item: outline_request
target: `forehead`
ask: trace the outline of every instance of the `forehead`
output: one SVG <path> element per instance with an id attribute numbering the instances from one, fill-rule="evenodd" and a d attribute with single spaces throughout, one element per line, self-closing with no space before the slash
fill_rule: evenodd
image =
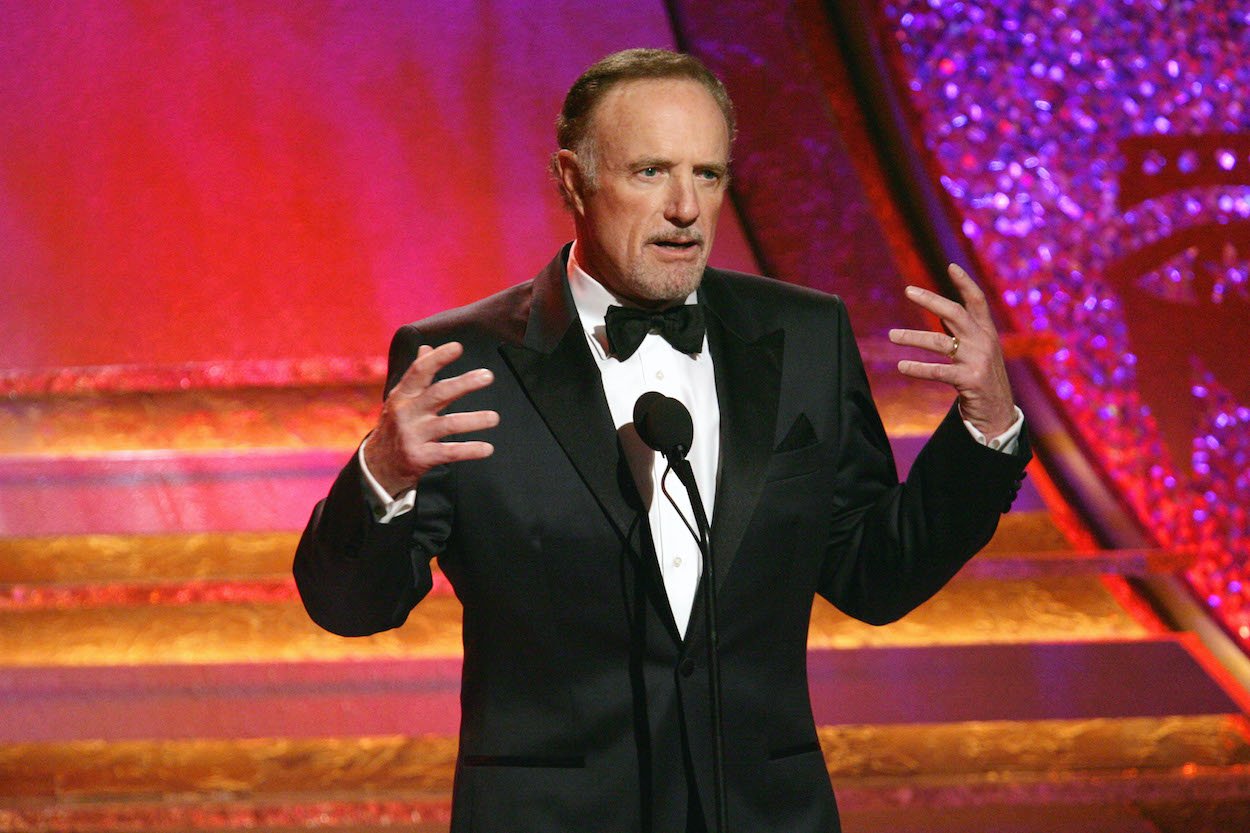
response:
<path id="1" fill-rule="evenodd" d="M 726 162 L 729 154 L 729 129 L 725 117 L 715 99 L 707 89 L 692 79 L 644 79 L 622 82 L 608 91 L 595 109 L 590 131 L 601 153 L 660 155 L 677 158 L 692 155 L 702 157 L 700 161 Z"/>

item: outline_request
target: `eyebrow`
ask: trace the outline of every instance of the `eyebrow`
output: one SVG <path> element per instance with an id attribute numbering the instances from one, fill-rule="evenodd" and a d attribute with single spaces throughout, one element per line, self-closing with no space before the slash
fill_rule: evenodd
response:
<path id="1" fill-rule="evenodd" d="M 643 157 L 629 163 L 630 169 L 638 169 L 650 167 L 668 168 L 673 165 L 672 160 L 662 157 Z"/>
<path id="2" fill-rule="evenodd" d="M 642 157 L 629 163 L 629 169 L 634 170 L 650 167 L 665 168 L 671 168 L 674 164 L 673 160 L 663 157 Z M 728 174 L 728 165 L 724 163 L 703 163 L 692 166 L 696 171 L 701 170 L 711 171 L 722 176 Z"/>

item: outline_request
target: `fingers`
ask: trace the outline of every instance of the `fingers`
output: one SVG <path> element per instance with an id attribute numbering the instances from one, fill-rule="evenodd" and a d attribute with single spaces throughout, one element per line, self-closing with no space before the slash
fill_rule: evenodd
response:
<path id="1" fill-rule="evenodd" d="M 988 318 L 988 308 L 983 294 L 964 269 L 953 263 L 947 269 L 956 288 L 969 306 L 986 311 L 986 320 L 983 324 L 970 308 L 921 287 L 909 286 L 906 290 L 907 297 L 918 305 L 941 318 L 949 332 L 907 329 L 891 329 L 888 334 L 891 342 L 897 345 L 922 349 L 942 357 L 946 361 L 938 362 L 903 360 L 898 363 L 899 372 L 912 378 L 945 382 L 961 390 L 970 385 L 975 385 L 983 367 L 993 363 L 997 342 L 997 334 Z"/>
<path id="2" fill-rule="evenodd" d="M 434 376 L 463 355 L 463 346 L 457 342 L 449 342 L 435 347 L 424 345 L 419 347 L 417 356 L 387 397 L 421 399 L 419 410 L 428 414 L 436 414 L 467 394 L 488 387 L 494 380 L 493 373 L 484 367 L 434 382 Z"/>
<path id="3" fill-rule="evenodd" d="M 422 462 L 426 470 L 435 466 L 480 459 L 484 459 L 494 454 L 494 447 L 492 443 L 481 441 L 466 441 L 462 442 L 444 442 L 430 445 Z"/>
<path id="4" fill-rule="evenodd" d="M 953 284 L 963 301 L 963 305 L 925 289 L 909 286 L 906 290 L 907 297 L 919 306 L 940 318 L 950 333 L 902 329 L 890 330 L 889 337 L 892 343 L 926 350 L 945 358 L 938 362 L 903 360 L 897 364 L 899 373 L 914 379 L 942 382 L 953 387 L 958 395 L 962 415 L 988 436 L 996 436 L 1014 421 L 1014 406 L 999 339 L 985 295 L 964 269 L 952 263 L 947 270 Z"/>
<path id="5" fill-rule="evenodd" d="M 439 416 L 429 421 L 424 438 L 428 441 L 437 441 L 449 436 L 470 433 L 496 427 L 499 423 L 499 416 L 497 412 L 489 410 L 460 412 Z M 460 443 L 466 445 L 471 443 Z"/>
<path id="6" fill-rule="evenodd" d="M 393 495 L 414 485 L 426 472 L 438 465 L 488 457 L 495 451 L 491 443 L 477 440 L 447 441 L 448 437 L 489 429 L 499 425 L 500 415 L 494 410 L 463 411 L 450 413 L 442 412 L 468 394 L 484 389 L 494 382 L 493 372 L 483 367 L 457 375 L 436 380 L 436 376 L 465 353 L 461 344 L 450 342 L 437 347 L 421 346 L 414 360 L 388 395 L 370 442 L 365 449 L 367 467 L 376 480 Z"/>
<path id="7" fill-rule="evenodd" d="M 388 397 L 384 408 L 405 428 L 410 440 L 419 443 L 439 442 L 448 436 L 492 428 L 499 423 L 499 415 L 493 411 L 472 411 L 441 414 L 444 410 L 466 395 L 485 388 L 494 382 L 494 374 L 486 368 L 475 369 L 433 382 L 433 375 L 464 354 L 462 346 L 454 341 L 435 348 L 421 347 L 417 357 Z"/>
<path id="8" fill-rule="evenodd" d="M 890 341 L 896 345 L 919 348 L 951 358 L 951 353 L 956 343 L 952 336 L 940 332 L 904 329 L 891 329 L 888 334 Z"/>
<path id="9" fill-rule="evenodd" d="M 959 265 L 955 263 L 948 264 L 947 273 L 963 301 L 965 307 L 973 317 L 979 321 L 989 322 L 989 307 L 984 293 L 967 272 Z"/>
<path id="10" fill-rule="evenodd" d="M 421 394 L 430 385 L 437 373 L 458 359 L 463 355 L 463 346 L 457 342 L 448 342 L 437 347 L 421 344 L 416 358 L 410 365 L 390 393 L 405 396 L 413 396 Z"/>
<path id="11" fill-rule="evenodd" d="M 948 359 L 948 363 L 925 362 L 913 360 L 900 360 L 897 365 L 899 372 L 909 377 L 923 380 L 938 381 L 957 386 L 961 380 L 953 365 L 957 356 L 961 359 L 968 359 L 965 346 L 960 342 L 957 350 L 952 355 L 952 350 L 957 343 L 952 336 L 940 332 L 900 329 L 891 329 L 888 334 L 891 342 L 898 345 L 923 349 L 940 355 Z"/>
<path id="12" fill-rule="evenodd" d="M 963 305 L 929 290 L 914 286 L 907 286 L 906 294 L 909 299 L 926 310 L 941 318 L 950 331 L 962 338 L 974 327 L 996 334 L 985 295 L 980 288 L 964 269 L 957 264 L 950 263 L 947 270 L 953 284 L 963 301 Z"/>
<path id="13" fill-rule="evenodd" d="M 483 389 L 491 384 L 495 378 L 490 370 L 480 368 L 452 377 L 440 380 L 428 386 L 420 395 L 430 412 L 439 412 L 468 393 Z"/>
<path id="14" fill-rule="evenodd" d="M 897 363 L 897 368 L 900 373 L 911 378 L 929 381 L 937 381 L 952 385 L 958 385 L 958 380 L 952 365 L 917 361 L 913 360 L 902 360 Z"/>
<path id="15" fill-rule="evenodd" d="M 968 314 L 966 309 L 960 304 L 929 290 L 914 286 L 907 286 L 906 295 L 909 300 L 938 317 L 945 323 L 948 328 L 959 326 Z"/>

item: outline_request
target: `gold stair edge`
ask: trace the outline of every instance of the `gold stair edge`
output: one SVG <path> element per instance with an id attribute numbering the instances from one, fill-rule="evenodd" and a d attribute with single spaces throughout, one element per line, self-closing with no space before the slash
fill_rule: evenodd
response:
<path id="1" fill-rule="evenodd" d="M 66 397 L 107 394 L 170 392 L 211 389 L 276 388 L 371 383 L 379 385 L 384 378 L 387 360 L 383 354 L 360 356 L 325 355 L 277 358 L 99 365 L 61 366 L 41 368 L 0 368 L 0 395 L 10 400 L 31 398 Z"/>
<path id="2" fill-rule="evenodd" d="M 290 575 L 291 562 L 301 533 L 292 531 L 266 532 L 225 532 L 99 534 L 0 538 L 0 584 L 186 581 L 211 578 L 226 579 L 271 578 Z"/>
<path id="3" fill-rule="evenodd" d="M 0 607 L 0 666 L 14 667 L 250 663 L 395 658 L 458 657 L 462 653 L 460 603 L 449 591 L 428 597 L 415 607 L 403 627 L 367 637 L 347 639 L 324 631 L 310 620 L 288 579 L 269 587 L 273 598 L 198 601 L 82 607 Z M 1025 581 L 958 580 L 908 616 L 884 628 L 855 621 L 819 598 L 813 606 L 807 643 L 811 649 L 846 649 L 937 645 L 948 646 L 1070 641 L 1083 642 L 1150 638 L 1159 635 L 1126 612 L 1101 579 L 1094 577 L 1060 577 Z M 222 592 L 237 592 L 228 584 Z"/>
<path id="4" fill-rule="evenodd" d="M 1078 778 L 1043 781 L 924 783 L 908 788 L 898 785 L 869 786 L 852 783 L 835 783 L 839 807 L 846 822 L 891 819 L 890 811 L 917 812 L 980 813 L 979 825 L 999 819 L 1008 808 L 1023 808 L 1045 820 L 1081 818 L 1082 823 L 1110 814 L 1113 819 L 1148 817 L 1173 820 L 1165 827 L 1151 829 L 1192 832 L 1194 819 L 1209 823 L 1199 829 L 1205 833 L 1239 831 L 1250 816 L 1248 780 L 1243 772 L 1226 773 L 1196 773 L 1186 777 L 1123 774 L 1113 778 Z M 290 833 L 312 828 L 341 830 L 345 833 L 374 833 L 401 828 L 417 833 L 446 833 L 450 820 L 450 796 L 372 794 L 364 796 L 299 797 L 237 800 L 219 797 L 171 797 L 156 801 L 65 802 L 21 801 L 0 810 L 0 831 L 76 831 L 80 833 L 115 833 L 126 830 L 179 832 L 221 830 L 243 830 Z"/>
<path id="5" fill-rule="evenodd" d="M 454 596 L 442 595 L 424 599 L 402 627 L 366 637 L 344 638 L 323 630 L 310 620 L 300 601 L 184 604 L 0 611 L 0 668 L 33 668 L 171 665 L 265 664 L 286 662 L 394 658 L 415 659 L 461 656 L 461 608 Z"/>
<path id="6" fill-rule="evenodd" d="M 0 462 L 53 463 L 86 455 L 244 453 L 258 450 L 309 451 L 333 451 L 346 457 L 372 427 L 382 404 L 379 385 L 316 385 L 304 387 L 262 387 L 239 389 L 203 389 L 143 392 L 108 392 L 0 400 Z"/>
<path id="7" fill-rule="evenodd" d="M 14 456 L 48 459 L 114 452 L 148 452 L 245 451 L 258 448 L 301 450 L 309 447 L 351 450 L 373 426 L 382 401 L 383 372 L 372 360 L 363 360 L 339 372 L 294 369 L 278 374 L 267 385 L 263 376 L 249 370 L 237 378 L 211 374 L 211 369 L 154 368 L 151 380 L 132 382 L 121 372 L 64 378 L 58 373 L 42 378 L 9 380 L 6 396 L 4 372 L 0 372 L 0 462 Z M 891 438 L 928 436 L 949 409 L 954 399 L 946 386 L 920 383 L 874 365 L 870 369 L 875 401 Z"/>
<path id="8" fill-rule="evenodd" d="M 832 778 L 916 778 L 967 774 L 1016 772 L 1042 775 L 1076 770 L 1113 773 L 1119 771 L 1171 771 L 1199 765 L 1222 767 L 1250 767 L 1250 723 L 1243 714 L 1217 715 L 1174 715 L 1163 717 L 1113 717 L 1003 721 L 969 721 L 933 724 L 898 724 L 819 727 L 818 732 Z"/>
<path id="9" fill-rule="evenodd" d="M 117 534 L 105 533 L 0 538 L 0 584 L 80 584 L 136 581 L 149 582 L 213 579 L 270 579 L 289 576 L 292 559 L 300 537 L 299 531 L 244 532 L 240 531 Z M 1001 562 L 1019 558 L 1050 562 L 1066 560 L 1087 561 L 1097 556 L 1099 551 L 1072 548 L 1044 511 L 1011 513 L 1002 517 L 997 534 L 971 564 L 981 561 Z M 1173 557 L 1169 550 L 1100 551 L 1106 554 L 1119 552 L 1156 564 Z"/>
<path id="10" fill-rule="evenodd" d="M 120 833 L 127 831 L 186 833 L 191 831 L 242 830 L 263 833 L 301 833 L 310 829 L 331 829 L 345 833 L 382 833 L 400 828 L 411 833 L 447 833 L 450 821 L 450 800 L 389 799 L 382 798 L 365 801 L 307 801 L 298 804 L 282 803 L 270 806 L 249 803 L 197 802 L 182 803 L 162 802 L 148 806 L 122 805 L 95 805 L 80 807 L 55 804 L 44 807 L 0 809 L 0 833 L 66 833 Z"/>
<path id="11" fill-rule="evenodd" d="M 299 598 L 289 570 L 269 572 L 265 563 L 251 563 L 252 575 L 227 563 L 218 575 L 184 577 L 169 575 L 164 577 L 132 567 L 134 575 L 121 578 L 71 576 L 78 571 L 68 568 L 58 580 L 38 576 L 39 566 L 32 570 L 18 558 L 0 568 L 0 610 L 81 609 L 106 606 L 192 604 L 219 602 L 284 602 Z M 1020 581 L 1052 577 L 1123 575 L 1136 576 L 1158 573 L 1174 573 L 1178 564 L 1183 566 L 1191 556 L 1167 550 L 1109 550 L 1093 552 L 1061 551 L 1031 553 L 1003 552 L 982 555 L 965 566 L 957 576 L 959 581 L 986 580 Z M 435 564 L 432 595 L 451 595 L 454 590 Z M 278 558 L 283 563 L 290 560 L 290 552 L 283 551 Z"/>
<path id="12" fill-rule="evenodd" d="M 1086 773 L 1049 773 L 1039 777 L 1022 777 L 990 772 L 974 778 L 929 778 L 878 782 L 846 780 L 834 780 L 840 808 L 865 810 L 919 807 L 931 809 L 1012 805 L 1053 806 L 1057 804 L 1084 805 L 1131 804 L 1138 807 L 1192 802 L 1203 807 L 1219 801 L 1250 801 L 1250 767 L 1237 766 L 1224 768 L 1187 767 L 1171 771 L 1147 772 L 1130 769 L 1120 772 Z"/>
<path id="13" fill-rule="evenodd" d="M 1101 718 L 1077 720 L 1001 721 L 869 726 L 824 726 L 818 731 L 828 770 L 834 782 L 882 790 L 887 784 L 938 787 L 946 783 L 1010 784 L 1085 779 L 1240 777 L 1250 792 L 1250 729 L 1240 714 L 1151 718 Z M 219 797 L 360 793 L 440 793 L 449 791 L 457 744 L 453 736 L 386 736 L 297 739 L 215 739 L 25 743 L 0 745 L 0 798 L 67 801 L 155 799 L 166 796 L 201 794 Z"/>

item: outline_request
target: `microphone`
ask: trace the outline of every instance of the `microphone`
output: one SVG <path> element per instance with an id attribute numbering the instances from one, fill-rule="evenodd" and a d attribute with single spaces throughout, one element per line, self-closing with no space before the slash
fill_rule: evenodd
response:
<path id="1" fill-rule="evenodd" d="M 724 833 L 728 830 L 725 778 L 721 688 L 715 563 L 711 545 L 710 525 L 701 500 L 691 464 L 685 458 L 693 443 L 693 421 L 689 410 L 678 400 L 655 391 L 647 391 L 636 400 L 633 413 L 635 430 L 645 444 L 666 457 L 670 468 L 686 488 L 698 530 L 686 524 L 694 534 L 703 558 L 703 575 L 700 584 L 705 605 L 705 624 L 708 647 L 709 703 L 711 737 L 713 745 L 713 778 L 716 833 Z"/>
<path id="2" fill-rule="evenodd" d="M 655 391 L 648 391 L 640 396 L 636 402 L 633 413 L 635 430 L 646 445 L 664 455 L 671 463 L 683 459 L 690 450 L 693 440 L 693 421 L 688 409 L 678 400 Z"/>

